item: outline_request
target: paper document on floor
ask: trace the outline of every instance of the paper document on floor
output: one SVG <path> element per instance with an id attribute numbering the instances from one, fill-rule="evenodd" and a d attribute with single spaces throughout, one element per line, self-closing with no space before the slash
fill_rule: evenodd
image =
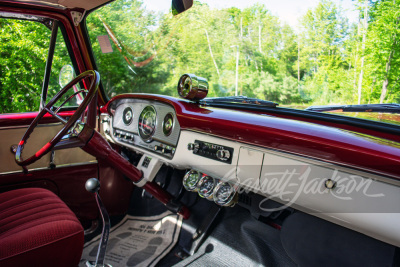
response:
<path id="1" fill-rule="evenodd" d="M 112 265 L 113 267 L 122 266 L 153 266 L 171 250 L 177 242 L 182 222 L 182 217 L 178 215 L 166 212 L 160 215 L 149 217 L 141 217 L 127 216 L 118 224 L 111 228 L 107 247 L 107 251 L 105 259 L 105 263 Z M 85 260 L 95 261 L 100 235 L 85 244 L 81 263 Z"/>

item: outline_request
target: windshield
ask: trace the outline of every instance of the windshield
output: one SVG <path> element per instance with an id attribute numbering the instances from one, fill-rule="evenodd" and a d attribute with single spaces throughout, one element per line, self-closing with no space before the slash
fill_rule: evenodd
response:
<path id="1" fill-rule="evenodd" d="M 91 13 L 87 18 L 87 26 L 97 66 L 101 74 L 103 88 L 110 97 L 123 93 L 153 93 L 178 96 L 176 88 L 180 75 L 191 73 L 208 79 L 209 87 L 208 97 L 216 97 L 240 95 L 279 103 L 279 107 L 303 109 L 313 105 L 338 105 L 384 103 L 400 103 L 400 46 L 399 40 L 400 1 L 347 1 L 343 0 L 299 1 L 294 0 L 272 1 L 195 1 L 193 7 L 181 14 L 172 17 L 170 0 L 126 0 L 113 2 Z M 394 123 L 400 120 L 397 114 L 373 114 L 353 112 L 349 113 L 341 112 L 339 114 Z"/>

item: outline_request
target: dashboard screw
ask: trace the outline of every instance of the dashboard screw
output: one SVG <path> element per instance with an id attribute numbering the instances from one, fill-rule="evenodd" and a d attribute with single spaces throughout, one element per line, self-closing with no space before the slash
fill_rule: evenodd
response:
<path id="1" fill-rule="evenodd" d="M 325 181 L 325 187 L 328 189 L 334 189 L 336 186 L 336 182 L 330 179 L 329 179 Z"/>

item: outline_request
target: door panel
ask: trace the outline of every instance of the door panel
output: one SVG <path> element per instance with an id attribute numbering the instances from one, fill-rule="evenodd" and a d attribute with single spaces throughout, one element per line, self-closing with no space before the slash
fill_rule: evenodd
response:
<path id="1" fill-rule="evenodd" d="M 15 156 L 11 149 L 11 145 L 17 145 L 26 131 L 30 123 L 36 117 L 37 111 L 32 113 L 12 114 L 8 114 L 0 115 L 0 193 L 11 190 L 21 188 L 38 187 L 47 189 L 58 195 L 76 214 L 82 220 L 90 220 L 96 218 L 98 213 L 95 200 L 92 194 L 85 191 L 85 183 L 88 178 L 94 177 L 99 178 L 97 160 L 93 157 L 79 148 L 66 149 L 55 151 L 55 157 L 54 162 L 57 166 L 53 169 L 50 168 L 50 153 L 49 153 L 36 162 L 28 166 L 28 174 L 23 173 L 22 168 L 15 163 Z M 32 155 L 46 143 L 51 140 L 62 127 L 62 123 L 55 123 L 52 117 L 46 117 L 41 120 L 46 123 L 38 125 L 28 140 L 26 145 L 22 154 L 23 157 L 28 157 Z M 72 115 L 73 112 L 60 113 L 65 118 Z"/>
<path id="2" fill-rule="evenodd" d="M 11 146 L 19 143 L 27 128 L 28 127 L 15 127 L 11 128 L 7 127 L 8 128 L 0 128 L 0 158 L 2 163 L 0 166 L 0 173 L 17 172 L 22 172 L 22 168 L 16 164 L 14 153 L 11 152 Z M 53 138 L 62 127 L 61 123 L 56 123 L 54 124 L 38 125 L 28 140 L 23 151 L 22 156 L 26 158 L 32 155 L 37 151 L 45 144 Z M 80 164 L 84 163 L 95 162 L 96 159 L 79 148 L 74 148 L 70 149 L 58 150 L 55 153 L 54 163 L 58 166 Z M 50 153 L 49 153 L 36 162 L 28 166 L 28 169 L 41 169 L 49 168 L 50 160 Z"/>
<path id="3" fill-rule="evenodd" d="M 93 194 L 86 191 L 85 188 L 85 183 L 88 178 L 94 177 L 98 177 L 98 165 L 94 163 L 91 164 L 79 165 L 67 167 L 62 167 L 51 170 L 37 170 L 31 171 L 27 174 L 21 173 L 0 174 L 0 179 L 1 183 L 0 188 L 0 193 L 11 190 L 21 188 L 27 188 L 38 187 L 47 189 L 58 195 L 81 220 L 91 220 L 96 218 L 98 214 L 98 209 Z"/>

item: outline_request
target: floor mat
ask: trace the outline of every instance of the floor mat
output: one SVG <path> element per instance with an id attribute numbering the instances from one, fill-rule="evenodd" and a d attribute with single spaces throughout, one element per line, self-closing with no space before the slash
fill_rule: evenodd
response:
<path id="1" fill-rule="evenodd" d="M 215 228 L 196 253 L 175 265 L 175 267 L 184 267 L 188 266 L 192 267 L 215 266 L 221 267 L 238 266 L 262 266 L 285 267 L 293 267 L 297 266 L 286 253 L 282 245 L 280 238 L 280 231 L 253 218 L 248 211 L 237 206 L 233 208 L 225 208 L 221 221 Z"/>
<path id="2" fill-rule="evenodd" d="M 168 212 L 159 215 L 150 217 L 141 217 L 127 216 L 118 224 L 111 228 L 107 248 L 105 263 L 111 264 L 113 267 L 124 266 L 153 266 L 169 252 L 175 245 L 178 239 L 182 223 L 182 217 Z M 85 244 L 81 264 L 86 260 L 95 260 L 100 237 L 100 235 Z"/>

